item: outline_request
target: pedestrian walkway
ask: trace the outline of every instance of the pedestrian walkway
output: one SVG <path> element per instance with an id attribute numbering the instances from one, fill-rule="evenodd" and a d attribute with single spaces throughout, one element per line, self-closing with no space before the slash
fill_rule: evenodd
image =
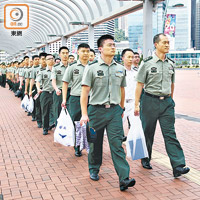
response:
<path id="1" fill-rule="evenodd" d="M 37 123 L 32 121 L 20 107 L 20 99 L 16 98 L 13 93 L 6 88 L 0 88 L 0 195 L 0 199 L 9 200 L 28 200 L 32 199 L 49 200 L 71 200 L 92 199 L 122 200 L 126 199 L 151 200 L 155 200 L 159 199 L 164 200 L 178 199 L 185 200 L 200 200 L 200 150 L 199 146 L 200 142 L 200 122 L 198 121 L 200 118 L 200 77 L 197 70 L 177 70 L 175 91 L 176 111 L 177 116 L 176 125 L 177 136 L 184 150 L 186 158 L 187 165 L 191 167 L 191 172 L 177 179 L 173 178 L 170 163 L 165 151 L 162 135 L 158 126 L 155 137 L 152 165 L 154 170 L 146 170 L 141 167 L 140 161 L 133 161 L 128 159 L 131 169 L 130 177 L 136 178 L 136 185 L 124 192 L 120 192 L 119 188 L 118 177 L 115 173 L 110 154 L 107 138 L 104 139 L 104 146 L 103 163 L 100 173 L 100 180 L 96 182 L 89 179 L 86 150 L 83 152 L 83 156 L 79 158 L 75 157 L 73 147 L 65 147 L 53 142 L 53 131 L 49 131 L 50 135 L 42 136 L 42 129 L 37 128 Z"/>

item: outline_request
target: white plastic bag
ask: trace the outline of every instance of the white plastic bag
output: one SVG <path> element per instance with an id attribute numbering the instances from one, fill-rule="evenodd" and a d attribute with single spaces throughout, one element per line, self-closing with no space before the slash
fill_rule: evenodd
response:
<path id="1" fill-rule="evenodd" d="M 32 113 L 34 109 L 34 102 L 32 96 L 31 96 L 29 100 L 29 103 L 27 107 L 28 112 Z"/>
<path id="2" fill-rule="evenodd" d="M 126 144 L 127 154 L 127 156 L 132 158 L 132 160 L 135 160 L 143 158 L 148 157 L 148 152 L 147 150 L 145 138 L 142 126 L 141 121 L 139 117 L 140 116 L 132 116 L 131 118 L 130 116 L 131 122 L 131 127 L 128 133 Z"/>
<path id="3" fill-rule="evenodd" d="M 28 95 L 25 95 L 21 103 L 21 108 L 25 110 L 26 111 L 28 111 L 27 106 L 28 108 L 29 100 Z"/>
<path id="4" fill-rule="evenodd" d="M 67 110 L 67 109 L 62 108 L 60 115 L 57 121 L 58 121 L 56 128 L 54 132 L 54 142 L 60 143 L 61 144 L 65 146 L 74 146 L 75 142 L 75 131 L 73 123 L 69 114 Z"/>
<path id="5" fill-rule="evenodd" d="M 83 124 L 81 127 L 80 122 L 81 121 L 75 121 L 76 131 L 76 147 L 79 146 L 80 146 L 80 150 L 83 151 L 81 150 L 86 149 L 87 153 L 89 153 L 89 145 L 87 140 L 86 125 L 87 124 Z"/>

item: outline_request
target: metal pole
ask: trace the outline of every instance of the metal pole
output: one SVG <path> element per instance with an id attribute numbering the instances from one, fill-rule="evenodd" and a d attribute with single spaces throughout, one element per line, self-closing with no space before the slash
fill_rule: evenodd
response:
<path id="1" fill-rule="evenodd" d="M 94 49 L 94 26 L 90 24 L 88 26 L 88 42 L 91 49 Z"/>
<path id="2" fill-rule="evenodd" d="M 152 27 L 153 27 L 152 23 L 152 19 L 153 5 L 152 1 L 148 0 L 145 0 L 143 4 L 143 58 L 145 58 L 151 54 L 152 52 L 153 43 L 152 34 Z"/>
<path id="3" fill-rule="evenodd" d="M 67 38 L 63 36 L 61 38 L 61 46 L 67 46 Z"/>

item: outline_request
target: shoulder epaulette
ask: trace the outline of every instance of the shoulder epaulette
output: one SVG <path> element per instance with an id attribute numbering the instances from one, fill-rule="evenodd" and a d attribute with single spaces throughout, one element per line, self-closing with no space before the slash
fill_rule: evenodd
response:
<path id="1" fill-rule="evenodd" d="M 92 65 L 93 64 L 98 63 L 98 60 L 95 60 L 95 61 L 88 63 L 88 65 Z"/>
<path id="2" fill-rule="evenodd" d="M 77 61 L 75 61 L 71 63 L 68 65 L 70 66 L 77 63 Z"/>
<path id="3" fill-rule="evenodd" d="M 146 62 L 152 59 L 154 57 L 150 56 L 142 60 L 145 62 Z"/>
<path id="4" fill-rule="evenodd" d="M 43 71 L 47 68 L 42 68 L 39 70 Z"/>
<path id="5" fill-rule="evenodd" d="M 119 61 L 115 61 L 116 63 L 123 66 L 122 63 L 118 62 Z"/>
<path id="6" fill-rule="evenodd" d="M 59 63 L 57 64 L 56 64 L 52 67 L 56 67 L 61 64 Z"/>
<path id="7" fill-rule="evenodd" d="M 166 58 L 171 61 L 171 63 L 172 61 L 174 65 L 175 61 L 168 57 Z"/>

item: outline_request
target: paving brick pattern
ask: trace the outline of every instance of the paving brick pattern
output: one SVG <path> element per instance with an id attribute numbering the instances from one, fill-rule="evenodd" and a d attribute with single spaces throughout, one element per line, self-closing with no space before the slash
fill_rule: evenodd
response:
<path id="1" fill-rule="evenodd" d="M 37 128 L 37 123 L 32 121 L 20 107 L 20 100 L 13 95 L 8 89 L 0 88 L 0 194 L 3 194 L 4 200 L 28 200 L 32 199 L 43 200 L 58 200 L 107 199 L 124 200 L 122 199 L 155 200 L 160 199 L 164 200 L 179 199 L 185 200 L 200 199 L 200 185 L 183 176 L 178 179 L 173 179 L 171 170 L 153 160 L 152 159 L 153 170 L 146 170 L 142 168 L 139 161 L 128 160 L 131 167 L 131 171 L 130 176 L 136 178 L 136 184 L 134 188 L 129 189 L 125 192 L 120 192 L 119 187 L 118 178 L 114 170 L 106 137 L 104 140 L 104 158 L 100 173 L 100 179 L 97 183 L 89 179 L 89 175 L 87 161 L 87 154 L 84 150 L 83 156 L 79 158 L 75 157 L 73 147 L 64 147 L 53 142 L 53 129 L 48 136 L 42 136 L 42 129 Z M 200 118 L 200 76 L 197 70 L 177 70 L 175 95 L 176 107 L 176 113 L 187 115 L 198 118 Z M 200 157 L 199 145 L 200 141 L 200 123 L 186 120 L 181 118 L 176 120 L 176 126 L 177 134 L 185 153 L 187 165 L 199 171 L 200 169 L 199 161 Z M 154 146 L 154 150 L 166 155 L 162 136 L 158 126 L 156 133 Z"/>

